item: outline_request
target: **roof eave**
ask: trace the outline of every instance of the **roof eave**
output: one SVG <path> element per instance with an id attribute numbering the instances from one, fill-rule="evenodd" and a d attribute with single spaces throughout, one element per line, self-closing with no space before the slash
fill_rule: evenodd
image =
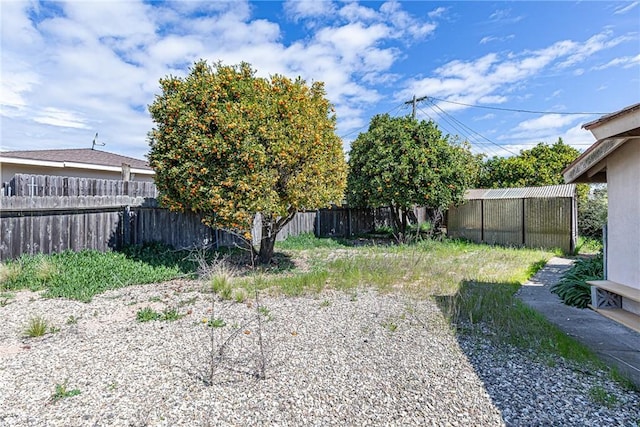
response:
<path id="1" fill-rule="evenodd" d="M 21 158 L 2 157 L 0 160 L 0 164 L 2 163 L 44 167 L 59 168 L 66 168 L 88 170 L 92 170 L 114 172 L 122 172 L 122 167 L 95 164 L 72 162 L 47 161 Z M 129 172 L 133 173 L 147 175 L 156 175 L 153 169 L 131 168 Z"/>

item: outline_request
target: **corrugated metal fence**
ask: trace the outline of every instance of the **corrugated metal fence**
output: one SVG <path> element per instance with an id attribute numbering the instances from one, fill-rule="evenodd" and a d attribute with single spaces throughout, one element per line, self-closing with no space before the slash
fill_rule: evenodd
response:
<path id="1" fill-rule="evenodd" d="M 454 238 L 463 238 L 476 242 L 537 248 L 559 248 L 566 252 L 574 251 L 577 234 L 577 216 L 575 184 L 554 186 L 485 190 L 470 190 L 465 197 L 465 203 L 448 211 L 447 234 Z"/>

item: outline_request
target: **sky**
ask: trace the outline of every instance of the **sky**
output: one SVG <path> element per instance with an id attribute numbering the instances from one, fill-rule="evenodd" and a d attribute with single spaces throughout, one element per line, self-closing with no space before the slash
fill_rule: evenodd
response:
<path id="1" fill-rule="evenodd" d="M 400 1 L 374 2 L 336 1 L 233 2 L 207 1 L 75 1 L 49 2 L 0 0 L 1 32 L 0 151 L 72 148 L 90 148 L 97 132 L 98 149 L 143 159 L 149 151 L 147 134 L 154 126 L 147 109 L 160 92 L 159 79 L 168 75 L 185 76 L 194 62 L 200 59 L 227 64 L 249 62 L 261 77 L 277 74 L 324 82 L 329 100 L 335 105 L 338 133 L 346 151 L 375 114 L 388 113 L 396 117 L 413 113 L 411 99 L 427 97 L 416 103 L 416 118 L 435 121 L 443 132 L 470 142 L 473 151 L 491 156 L 510 156 L 541 142 L 554 143 L 559 138 L 583 151 L 595 140 L 582 124 L 640 101 L 640 6 L 638 1 L 547 1 L 543 2 L 461 1 L 454 2 Z"/>

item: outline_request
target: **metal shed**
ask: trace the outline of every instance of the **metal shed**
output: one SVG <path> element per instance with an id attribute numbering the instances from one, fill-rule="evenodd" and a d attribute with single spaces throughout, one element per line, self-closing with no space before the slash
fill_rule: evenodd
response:
<path id="1" fill-rule="evenodd" d="M 447 231 L 449 236 L 455 238 L 464 238 L 472 241 L 511 246 L 523 246 L 535 248 L 559 248 L 566 252 L 574 251 L 577 234 L 577 218 L 576 185 L 570 184 L 539 187 L 490 189 L 471 189 L 465 195 L 465 201 L 461 206 L 451 208 L 448 212 Z"/>

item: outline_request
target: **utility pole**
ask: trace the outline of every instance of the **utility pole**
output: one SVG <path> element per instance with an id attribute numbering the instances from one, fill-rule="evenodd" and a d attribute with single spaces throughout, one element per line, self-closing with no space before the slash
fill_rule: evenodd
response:
<path id="1" fill-rule="evenodd" d="M 415 119 L 416 117 L 416 106 L 417 102 L 416 101 L 416 97 L 414 93 L 412 101 L 412 118 Z"/>
<path id="2" fill-rule="evenodd" d="M 412 99 L 413 100 L 406 101 L 405 104 L 411 104 L 412 106 L 412 118 L 415 119 L 416 117 L 417 102 L 419 102 L 428 99 L 428 96 L 423 96 L 418 98 L 414 95 Z"/>

